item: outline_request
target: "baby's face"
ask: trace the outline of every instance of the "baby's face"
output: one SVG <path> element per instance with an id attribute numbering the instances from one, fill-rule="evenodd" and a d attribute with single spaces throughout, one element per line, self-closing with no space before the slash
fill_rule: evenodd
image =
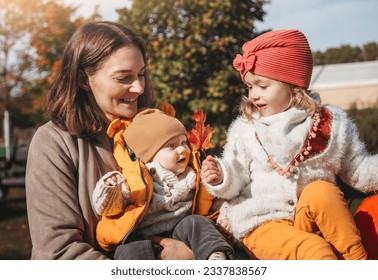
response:
<path id="1" fill-rule="evenodd" d="M 156 161 L 160 163 L 164 168 L 172 172 L 177 175 L 181 174 L 186 168 L 188 164 L 190 156 L 190 149 L 187 142 L 187 137 L 184 135 L 179 135 L 172 138 L 165 143 L 162 147 L 155 155 L 151 161 Z"/>

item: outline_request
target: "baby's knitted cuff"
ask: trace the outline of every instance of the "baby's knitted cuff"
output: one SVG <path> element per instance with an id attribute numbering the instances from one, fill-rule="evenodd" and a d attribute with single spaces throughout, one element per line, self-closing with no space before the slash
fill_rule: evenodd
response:
<path id="1" fill-rule="evenodd" d="M 113 171 L 104 175 L 98 182 L 93 193 L 93 206 L 95 210 L 98 215 L 109 216 L 113 216 L 122 213 L 126 204 L 125 200 L 130 198 L 130 193 L 127 189 L 125 184 L 123 175 L 117 171 Z M 112 186 L 107 185 L 104 183 L 107 178 L 116 174 L 120 174 L 122 179 L 119 180 L 116 185 Z"/>

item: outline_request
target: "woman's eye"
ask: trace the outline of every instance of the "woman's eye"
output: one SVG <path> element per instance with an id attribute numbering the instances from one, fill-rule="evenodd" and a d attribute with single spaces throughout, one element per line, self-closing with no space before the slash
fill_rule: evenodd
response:
<path id="1" fill-rule="evenodd" d="M 169 147 L 173 149 L 175 148 L 175 144 L 171 143 L 170 145 L 169 143 Z"/>
<path id="2" fill-rule="evenodd" d="M 184 141 L 180 144 L 183 146 L 187 146 L 188 145 L 187 141 Z"/>
<path id="3" fill-rule="evenodd" d="M 126 76 L 121 76 L 123 77 L 116 77 L 116 80 L 120 81 L 124 81 L 128 79 L 130 77 Z"/>

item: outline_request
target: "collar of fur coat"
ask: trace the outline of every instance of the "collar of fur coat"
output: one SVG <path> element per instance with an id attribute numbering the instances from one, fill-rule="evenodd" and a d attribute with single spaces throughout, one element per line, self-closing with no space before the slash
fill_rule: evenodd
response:
<path id="1" fill-rule="evenodd" d="M 279 164 L 283 166 L 287 164 L 292 160 L 293 156 L 297 154 L 303 146 L 311 125 L 312 118 L 307 114 L 305 110 L 300 110 L 296 108 L 292 108 L 288 110 L 271 116 L 254 118 L 253 122 L 257 133 L 264 148 L 273 159 Z"/>

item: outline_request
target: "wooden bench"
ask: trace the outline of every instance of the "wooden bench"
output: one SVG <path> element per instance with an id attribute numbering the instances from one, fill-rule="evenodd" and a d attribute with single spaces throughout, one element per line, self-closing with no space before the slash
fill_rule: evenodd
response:
<path id="1" fill-rule="evenodd" d="M 26 164 L 29 145 L 21 145 L 12 147 L 11 157 L 8 161 L 2 153 L 0 156 L 0 200 L 5 199 L 9 191 L 9 188 L 16 187 L 25 187 L 25 178 Z"/>

